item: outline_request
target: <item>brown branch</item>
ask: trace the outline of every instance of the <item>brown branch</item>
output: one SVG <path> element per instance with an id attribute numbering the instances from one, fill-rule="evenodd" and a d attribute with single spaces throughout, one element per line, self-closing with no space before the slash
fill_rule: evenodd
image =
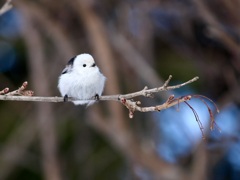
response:
<path id="1" fill-rule="evenodd" d="M 8 93 L 9 89 L 7 88 L 6 88 L 0 92 L 0 94 L 4 94 L 6 96 L 13 96 L 17 95 L 22 96 L 33 96 L 34 92 L 30 90 L 26 90 L 28 83 L 26 80 L 21 86 L 22 87 L 20 87 L 16 90 L 9 92 Z M 2 92 L 4 93 L 1 93 Z"/>
<path id="2" fill-rule="evenodd" d="M 129 99 L 140 96 L 148 97 L 152 97 L 152 94 L 155 93 L 162 91 L 166 91 L 179 88 L 186 85 L 198 80 L 198 76 L 184 83 L 172 86 L 168 86 L 168 83 L 172 77 L 171 74 L 166 82 L 165 82 L 163 86 L 156 88 L 148 89 L 146 86 L 143 90 L 132 93 L 126 94 L 112 95 L 100 96 L 99 99 L 101 101 L 119 101 L 122 99 Z M 64 101 L 63 97 L 46 97 L 34 96 L 26 95 L 34 92 L 32 91 L 25 90 L 26 86 L 24 89 L 24 83 L 28 82 L 24 82 L 22 86 L 17 90 L 8 93 L 4 95 L 0 95 L 0 100 L 9 101 L 27 101 L 46 102 L 64 102 Z M 80 99 L 69 98 L 68 101 L 71 101 L 78 100 Z M 94 96 L 93 98 L 88 100 L 94 100 Z M 5 93 L 0 93 L 0 94 L 4 94 Z M 21 96 L 16 96 L 16 95 L 20 95 Z M 0 91 L 1 92 L 5 90 Z"/>
<path id="3" fill-rule="evenodd" d="M 9 89 L 10 88 L 5 87 L 7 88 L 4 88 L 4 89 L 0 91 L 0 95 L 8 93 Z"/>
<path id="4" fill-rule="evenodd" d="M 173 94 L 168 98 L 166 102 L 160 105 L 145 107 L 138 106 L 142 103 L 140 101 L 136 101 L 132 100 L 132 98 L 140 96 L 149 97 L 153 97 L 153 93 L 157 93 L 157 92 L 170 90 L 179 88 L 195 81 L 199 78 L 197 77 L 196 77 L 184 83 L 172 86 L 168 86 L 169 83 L 172 77 L 172 75 L 169 76 L 169 77 L 161 87 L 149 89 L 145 86 L 143 90 L 137 92 L 126 94 L 104 96 L 100 96 L 98 100 L 105 101 L 118 101 L 122 103 L 129 111 L 129 118 L 133 118 L 134 113 L 135 111 L 144 112 L 160 111 L 181 103 L 184 102 L 193 110 L 194 114 L 202 132 L 203 134 L 201 122 L 198 117 L 194 109 L 185 101 L 190 101 L 193 96 L 189 95 L 178 98 L 175 98 Z M 0 94 L 4 94 L 5 95 L 0 95 L 0 100 L 25 101 L 29 101 L 48 102 L 64 102 L 64 98 L 62 97 L 47 97 L 31 96 L 33 95 L 33 91 L 27 90 L 26 89 L 28 83 L 24 82 L 21 87 L 14 91 L 9 92 L 9 88 L 5 88 L 4 90 L 0 91 Z M 211 129 L 213 128 L 214 122 L 215 124 L 214 118 L 212 118 Z M 68 100 L 71 101 L 78 100 L 80 99 L 75 99 L 70 97 Z M 93 100 L 95 97 L 91 98 L 86 100 Z M 6 94 L 3 92 L 8 92 Z"/>
<path id="5" fill-rule="evenodd" d="M 194 115 L 199 127 L 202 134 L 202 139 L 205 139 L 204 130 L 202 123 L 200 120 L 200 119 L 196 111 L 195 110 L 189 103 L 185 102 L 186 105 L 187 103 L 187 105 L 192 111 Z"/>
<path id="6" fill-rule="evenodd" d="M 139 101 L 132 101 L 127 99 L 121 98 L 121 103 L 127 107 L 128 110 L 129 108 L 129 117 L 132 118 L 133 118 L 133 114 L 135 111 L 146 112 L 160 111 L 164 109 L 166 109 L 180 103 L 188 101 L 193 97 L 190 95 L 188 95 L 183 97 L 177 98 L 175 100 L 174 95 L 171 95 L 166 102 L 160 105 L 153 106 L 147 107 L 142 107 L 138 106 L 142 103 Z"/>
<path id="7" fill-rule="evenodd" d="M 183 96 L 179 98 L 175 98 L 173 94 L 168 98 L 166 102 L 160 105 L 145 107 L 138 106 L 142 103 L 141 102 L 132 100 L 132 98 L 140 96 L 149 97 L 153 97 L 153 93 L 157 93 L 157 92 L 170 90 L 179 88 L 186 85 L 198 80 L 198 76 L 184 83 L 172 86 L 168 86 L 168 85 L 172 77 L 171 74 L 169 77 L 161 87 L 149 89 L 146 87 L 142 90 L 134 93 L 114 95 L 102 96 L 99 97 L 99 100 L 104 101 L 118 101 L 122 103 L 129 111 L 129 118 L 133 118 L 135 111 L 143 112 L 147 112 L 160 111 L 169 108 L 173 106 L 178 105 L 183 102 L 187 104 L 194 114 L 197 122 L 202 133 L 202 138 L 205 139 L 203 130 L 203 126 L 195 110 L 186 102 L 194 98 L 200 98 L 204 103 L 207 107 L 211 118 L 211 125 L 210 129 L 212 130 L 214 126 L 217 126 L 215 121 L 211 110 L 207 104 L 203 99 L 203 98 L 207 99 L 214 104 L 215 107 L 218 113 L 219 111 L 215 103 L 210 99 L 204 96 L 200 95 L 189 95 Z M 10 90 L 7 88 L 3 89 L 0 93 L 0 100 L 19 101 L 27 101 L 48 102 L 64 102 L 64 97 L 48 97 L 32 96 L 34 92 L 26 89 L 28 83 L 24 82 L 21 87 L 14 91 L 8 92 Z M 69 97 L 67 101 L 71 101 L 80 100 Z M 94 100 L 95 97 L 91 98 L 85 100 Z"/>
<path id="8" fill-rule="evenodd" d="M 12 8 L 12 3 L 11 5 L 12 1 L 13 0 L 7 0 L 3 6 L 1 7 L 0 12 L 0 16 L 8 11 Z"/>
<path id="9" fill-rule="evenodd" d="M 194 82 L 199 79 L 199 77 L 195 77 L 192 79 L 184 83 L 172 86 L 168 86 L 169 83 L 172 77 L 172 75 L 170 75 L 168 79 L 164 84 L 163 86 L 156 88 L 148 89 L 148 87 L 144 87 L 144 89 L 140 91 L 123 95 L 118 95 L 106 96 L 102 96 L 101 95 L 100 100 L 118 100 L 118 102 L 121 98 L 128 99 L 129 99 L 140 96 L 151 97 L 152 97 L 152 94 L 155 93 L 162 91 L 166 91 L 176 89 L 191 83 Z"/>

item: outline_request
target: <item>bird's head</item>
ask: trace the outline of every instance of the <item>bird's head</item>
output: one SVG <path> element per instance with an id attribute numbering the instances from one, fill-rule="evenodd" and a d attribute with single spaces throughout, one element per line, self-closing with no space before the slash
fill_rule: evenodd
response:
<path id="1" fill-rule="evenodd" d="M 83 71 L 87 71 L 89 70 L 97 67 L 93 58 L 90 54 L 79 54 L 81 55 L 77 55 L 74 60 L 73 64 L 73 68 L 76 69 Z"/>

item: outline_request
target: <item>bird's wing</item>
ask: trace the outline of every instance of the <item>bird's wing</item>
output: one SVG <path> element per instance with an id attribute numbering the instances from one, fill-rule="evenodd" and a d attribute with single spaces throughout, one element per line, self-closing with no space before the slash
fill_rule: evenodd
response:
<path id="1" fill-rule="evenodd" d="M 65 68 L 63 69 L 62 74 L 68 73 L 71 72 L 73 65 L 74 59 L 75 61 L 76 56 L 72 58 L 68 61 L 68 62 Z"/>
<path id="2" fill-rule="evenodd" d="M 72 67 L 67 65 L 63 70 L 61 74 L 65 74 L 70 72 L 72 68 Z"/>

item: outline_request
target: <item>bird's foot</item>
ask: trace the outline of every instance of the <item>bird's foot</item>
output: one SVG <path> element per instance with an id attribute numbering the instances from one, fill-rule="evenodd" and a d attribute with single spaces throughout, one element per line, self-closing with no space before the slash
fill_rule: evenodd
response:
<path id="1" fill-rule="evenodd" d="M 99 101 L 99 95 L 97 93 L 94 97 L 95 100 L 98 101 Z"/>
<path id="2" fill-rule="evenodd" d="M 68 101 L 68 97 L 67 93 L 64 97 L 64 102 L 67 102 Z"/>

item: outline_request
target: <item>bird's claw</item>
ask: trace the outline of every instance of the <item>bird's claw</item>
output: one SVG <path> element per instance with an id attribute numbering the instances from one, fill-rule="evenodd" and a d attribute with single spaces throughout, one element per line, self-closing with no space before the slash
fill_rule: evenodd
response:
<path id="1" fill-rule="evenodd" d="M 98 101 L 99 101 L 99 95 L 97 93 L 94 97 L 95 100 Z"/>
<path id="2" fill-rule="evenodd" d="M 64 102 L 67 102 L 68 101 L 68 97 L 67 93 L 64 97 Z"/>

